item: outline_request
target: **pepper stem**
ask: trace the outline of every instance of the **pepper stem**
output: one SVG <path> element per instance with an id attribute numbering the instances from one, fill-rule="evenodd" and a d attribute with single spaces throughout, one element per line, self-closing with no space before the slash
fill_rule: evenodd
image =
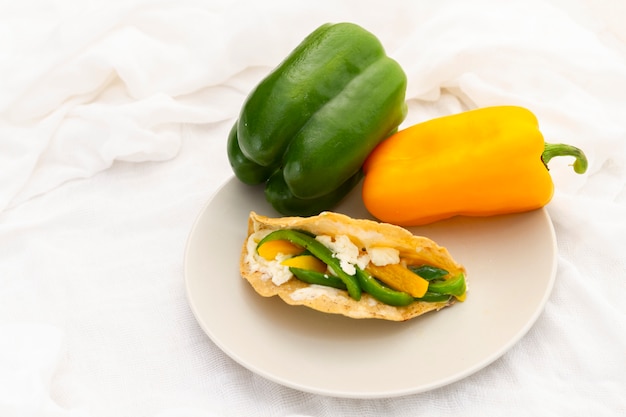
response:
<path id="1" fill-rule="evenodd" d="M 544 147 L 544 151 L 541 156 L 544 165 L 548 168 L 548 164 L 551 159 L 556 156 L 571 156 L 575 157 L 575 161 L 573 165 L 573 168 L 576 173 L 581 174 L 586 172 L 588 164 L 587 159 L 582 150 L 571 145 L 563 144 L 555 144 L 545 143 Z"/>

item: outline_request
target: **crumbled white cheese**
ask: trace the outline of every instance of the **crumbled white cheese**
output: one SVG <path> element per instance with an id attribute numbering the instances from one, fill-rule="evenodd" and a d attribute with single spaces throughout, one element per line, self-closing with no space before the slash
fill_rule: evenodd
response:
<path id="1" fill-rule="evenodd" d="M 320 235 L 315 238 L 333 252 L 333 256 L 340 261 L 340 266 L 343 271 L 350 275 L 354 275 L 356 272 L 355 264 L 363 268 L 366 266 L 369 261 L 369 257 L 366 255 L 361 253 L 360 249 L 352 242 L 348 236 L 344 235 L 338 235 L 333 238 L 330 236 L 324 235 Z"/>
<path id="2" fill-rule="evenodd" d="M 269 261 L 259 255 L 256 250 L 259 241 L 269 233 L 269 231 L 259 231 L 250 235 L 247 242 L 247 252 L 246 261 L 249 265 L 252 272 L 259 272 L 263 275 L 260 277 L 264 280 L 271 279 L 274 284 L 278 286 L 290 280 L 293 276 L 289 269 L 289 267 L 281 264 L 281 262 L 289 257 L 289 255 L 278 254 L 275 259 Z"/>
<path id="3" fill-rule="evenodd" d="M 369 247 L 368 252 L 372 263 L 377 266 L 382 266 L 399 263 L 400 261 L 399 251 L 397 249 L 389 247 Z"/>
<path id="4" fill-rule="evenodd" d="M 365 252 L 361 252 L 357 259 L 356 264 L 360 269 L 365 269 L 365 268 L 368 264 L 370 261 L 370 257 L 369 253 Z"/>

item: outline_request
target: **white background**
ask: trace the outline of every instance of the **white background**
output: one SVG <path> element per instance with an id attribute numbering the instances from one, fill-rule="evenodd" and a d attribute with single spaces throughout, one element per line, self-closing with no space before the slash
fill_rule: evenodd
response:
<path id="1" fill-rule="evenodd" d="M 312 416 L 497 416 L 614 416 L 626 414 L 626 260 L 626 8 L 621 1 L 316 1 L 311 3 L 280 1 L 83 1 L 3 0 L 0 6 L 0 416 L 14 416 Z M 430 392 L 400 398 L 371 400 L 339 399 L 298 392 L 254 375 L 223 354 L 198 327 L 185 298 L 182 264 L 186 239 L 196 216 L 215 190 L 232 175 L 225 153 L 226 136 L 248 91 L 316 26 L 329 21 L 355 21 L 376 34 L 409 75 L 407 124 L 476 107 L 503 104 L 525 105 L 537 115 L 547 140 L 568 142 L 584 149 L 591 163 L 587 175 L 576 176 L 563 159 L 550 165 L 557 191 L 549 207 L 559 245 L 557 282 L 543 314 L 525 337 L 493 365 L 457 383 Z"/>

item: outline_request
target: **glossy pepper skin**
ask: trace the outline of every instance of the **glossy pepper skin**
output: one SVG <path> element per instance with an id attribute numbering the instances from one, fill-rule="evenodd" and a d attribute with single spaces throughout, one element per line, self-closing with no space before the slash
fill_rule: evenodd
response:
<path id="1" fill-rule="evenodd" d="M 378 143 L 395 131 L 406 115 L 405 93 L 406 89 L 406 75 L 397 62 L 387 56 L 380 42 L 374 35 L 357 25 L 349 23 L 324 24 L 306 37 L 300 45 L 250 93 L 243 105 L 238 119 L 230 133 L 228 143 L 228 155 L 231 166 L 239 179 L 248 184 L 267 183 L 266 199 L 283 215 L 312 215 L 331 208 L 347 194 L 362 178 L 361 167 L 367 156 Z"/>
<path id="2" fill-rule="evenodd" d="M 545 143 L 535 115 L 525 108 L 514 106 L 497 106 L 477 109 L 420 123 L 398 132 L 379 145 L 369 156 L 363 167 L 365 175 L 362 192 L 363 201 L 369 212 L 379 220 L 404 226 L 422 225 L 458 215 L 473 216 L 484 216 L 527 211 L 543 207 L 552 199 L 554 186 L 546 164 L 553 156 L 575 156 L 574 170 L 578 173 L 584 173 L 588 164 L 582 150 L 569 145 Z"/>

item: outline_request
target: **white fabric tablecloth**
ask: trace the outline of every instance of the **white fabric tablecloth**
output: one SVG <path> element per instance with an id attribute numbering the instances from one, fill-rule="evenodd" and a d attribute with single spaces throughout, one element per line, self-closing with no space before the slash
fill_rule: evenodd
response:
<path id="1" fill-rule="evenodd" d="M 445 416 L 626 416 L 626 28 L 626 6 L 620 0 L 538 1 L 310 1 L 115 1 L 27 0 L 0 4 L 0 416 L 152 416 Z M 574 144 L 584 150 L 591 161 L 587 175 L 575 176 L 566 157 L 550 164 L 557 190 L 549 207 L 559 246 L 556 284 L 544 312 L 526 336 L 494 364 L 461 381 L 430 392 L 397 398 L 369 400 L 331 398 L 297 391 L 269 381 L 244 369 L 219 350 L 200 329 L 186 301 L 183 277 L 183 254 L 192 223 L 213 192 L 232 175 L 225 152 L 226 135 L 248 91 L 315 27 L 327 22 L 355 21 L 375 33 L 407 72 L 410 113 L 404 125 L 474 107 L 503 104 L 525 105 L 537 115 L 546 139 Z"/>

